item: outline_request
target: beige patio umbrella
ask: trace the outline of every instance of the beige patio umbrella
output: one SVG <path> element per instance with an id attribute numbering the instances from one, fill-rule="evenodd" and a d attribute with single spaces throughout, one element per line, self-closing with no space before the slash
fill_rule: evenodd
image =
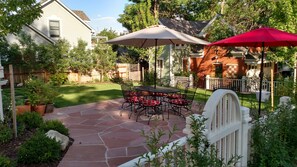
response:
<path id="1" fill-rule="evenodd" d="M 155 62 L 154 67 L 155 65 L 154 78 L 155 78 L 154 83 L 155 81 L 154 85 L 156 88 L 156 81 L 157 75 L 156 71 L 157 53 L 157 46 L 175 44 L 195 44 L 206 45 L 211 44 L 208 42 L 189 35 L 173 30 L 161 25 L 156 25 L 147 28 L 118 37 L 108 41 L 106 43 L 110 44 L 114 44 L 130 46 L 141 47 L 140 48 L 155 47 Z"/>

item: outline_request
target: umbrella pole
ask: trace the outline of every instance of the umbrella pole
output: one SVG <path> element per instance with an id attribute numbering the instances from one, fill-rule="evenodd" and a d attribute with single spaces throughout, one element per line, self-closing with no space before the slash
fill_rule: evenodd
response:
<path id="1" fill-rule="evenodd" d="M 258 117 L 260 117 L 261 113 L 261 103 L 262 93 L 263 75 L 264 75 L 263 72 L 263 67 L 264 51 L 264 42 L 262 42 L 262 52 L 261 61 L 260 76 L 260 81 L 259 96 L 259 104 L 258 113 Z"/>
<path id="2" fill-rule="evenodd" d="M 157 39 L 155 39 L 155 63 L 154 61 L 155 65 L 154 63 L 155 68 L 154 71 L 155 69 L 154 76 L 154 88 L 156 88 L 157 73 L 157 69 L 156 71 L 157 65 L 157 50 L 158 52 L 157 43 Z"/>

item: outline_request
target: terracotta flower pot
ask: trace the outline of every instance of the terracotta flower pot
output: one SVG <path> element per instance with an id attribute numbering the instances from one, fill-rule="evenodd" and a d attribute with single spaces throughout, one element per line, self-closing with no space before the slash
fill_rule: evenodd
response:
<path id="1" fill-rule="evenodd" d="M 16 106 L 16 111 L 17 115 L 23 114 L 25 112 L 31 112 L 31 106 L 29 105 L 18 105 L 20 106 Z"/>
<path id="2" fill-rule="evenodd" d="M 46 105 L 35 105 L 37 106 L 33 106 L 33 111 L 37 112 L 38 113 L 42 116 L 46 113 L 45 112 Z"/>

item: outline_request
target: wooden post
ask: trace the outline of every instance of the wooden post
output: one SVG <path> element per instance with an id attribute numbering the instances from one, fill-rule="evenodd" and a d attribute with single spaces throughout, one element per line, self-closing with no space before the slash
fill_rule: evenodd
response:
<path id="1" fill-rule="evenodd" d="M 144 67 L 142 67 L 142 82 L 144 82 Z"/>
<path id="2" fill-rule="evenodd" d="M 14 81 L 13 72 L 13 67 L 10 63 L 9 67 L 10 81 L 11 95 L 12 111 L 13 123 L 14 137 L 17 138 L 17 130 L 16 115 L 15 99 Z"/>
<path id="3" fill-rule="evenodd" d="M 273 111 L 274 103 L 274 62 L 272 62 L 271 71 L 271 105 Z"/>

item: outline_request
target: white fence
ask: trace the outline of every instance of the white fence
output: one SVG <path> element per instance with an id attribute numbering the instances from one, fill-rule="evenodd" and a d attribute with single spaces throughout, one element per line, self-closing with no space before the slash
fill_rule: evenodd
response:
<path id="1" fill-rule="evenodd" d="M 256 81 L 254 78 L 254 80 L 243 77 L 243 79 L 239 79 L 219 78 L 210 78 L 210 76 L 206 76 L 205 85 L 205 89 L 210 90 L 222 89 L 229 89 L 234 91 L 247 92 L 255 92 L 258 90 L 259 90 L 260 85 L 260 81 L 256 79 Z M 271 81 L 265 80 L 263 81 L 262 90 L 264 90 L 270 92 L 271 90 Z M 284 85 L 285 82 L 278 81 L 274 81 L 273 84 L 274 84 L 274 88 L 275 90 L 283 85 Z M 288 83 L 289 83 L 289 81 L 285 81 Z M 275 95 L 277 95 L 276 92 Z"/>
<path id="2" fill-rule="evenodd" d="M 205 133 L 210 143 L 218 150 L 217 157 L 222 159 L 226 162 L 233 156 L 237 155 L 242 157 L 235 166 L 247 166 L 248 154 L 248 139 L 249 121 L 251 121 L 249 114 L 249 109 L 244 107 L 240 107 L 239 99 L 235 92 L 229 90 L 225 90 L 221 89 L 214 92 L 207 102 L 202 115 L 207 118 L 206 125 Z M 136 166 L 136 162 L 140 166 L 150 166 L 147 161 L 147 159 L 139 157 L 132 160 L 119 166 L 122 167 L 129 167 Z M 176 142 L 180 146 L 187 148 L 187 139 L 188 138 L 184 137 L 180 139 L 171 143 L 165 148 L 161 149 L 163 153 L 174 150 L 172 147 Z M 186 127 L 183 131 L 190 137 L 192 136 L 191 131 L 191 125 L 192 118 L 188 117 L 186 119 Z M 162 159 L 166 164 L 166 159 L 158 157 L 157 158 Z M 150 159 L 156 158 L 149 154 Z M 198 117 L 197 114 L 193 116 Z"/>

